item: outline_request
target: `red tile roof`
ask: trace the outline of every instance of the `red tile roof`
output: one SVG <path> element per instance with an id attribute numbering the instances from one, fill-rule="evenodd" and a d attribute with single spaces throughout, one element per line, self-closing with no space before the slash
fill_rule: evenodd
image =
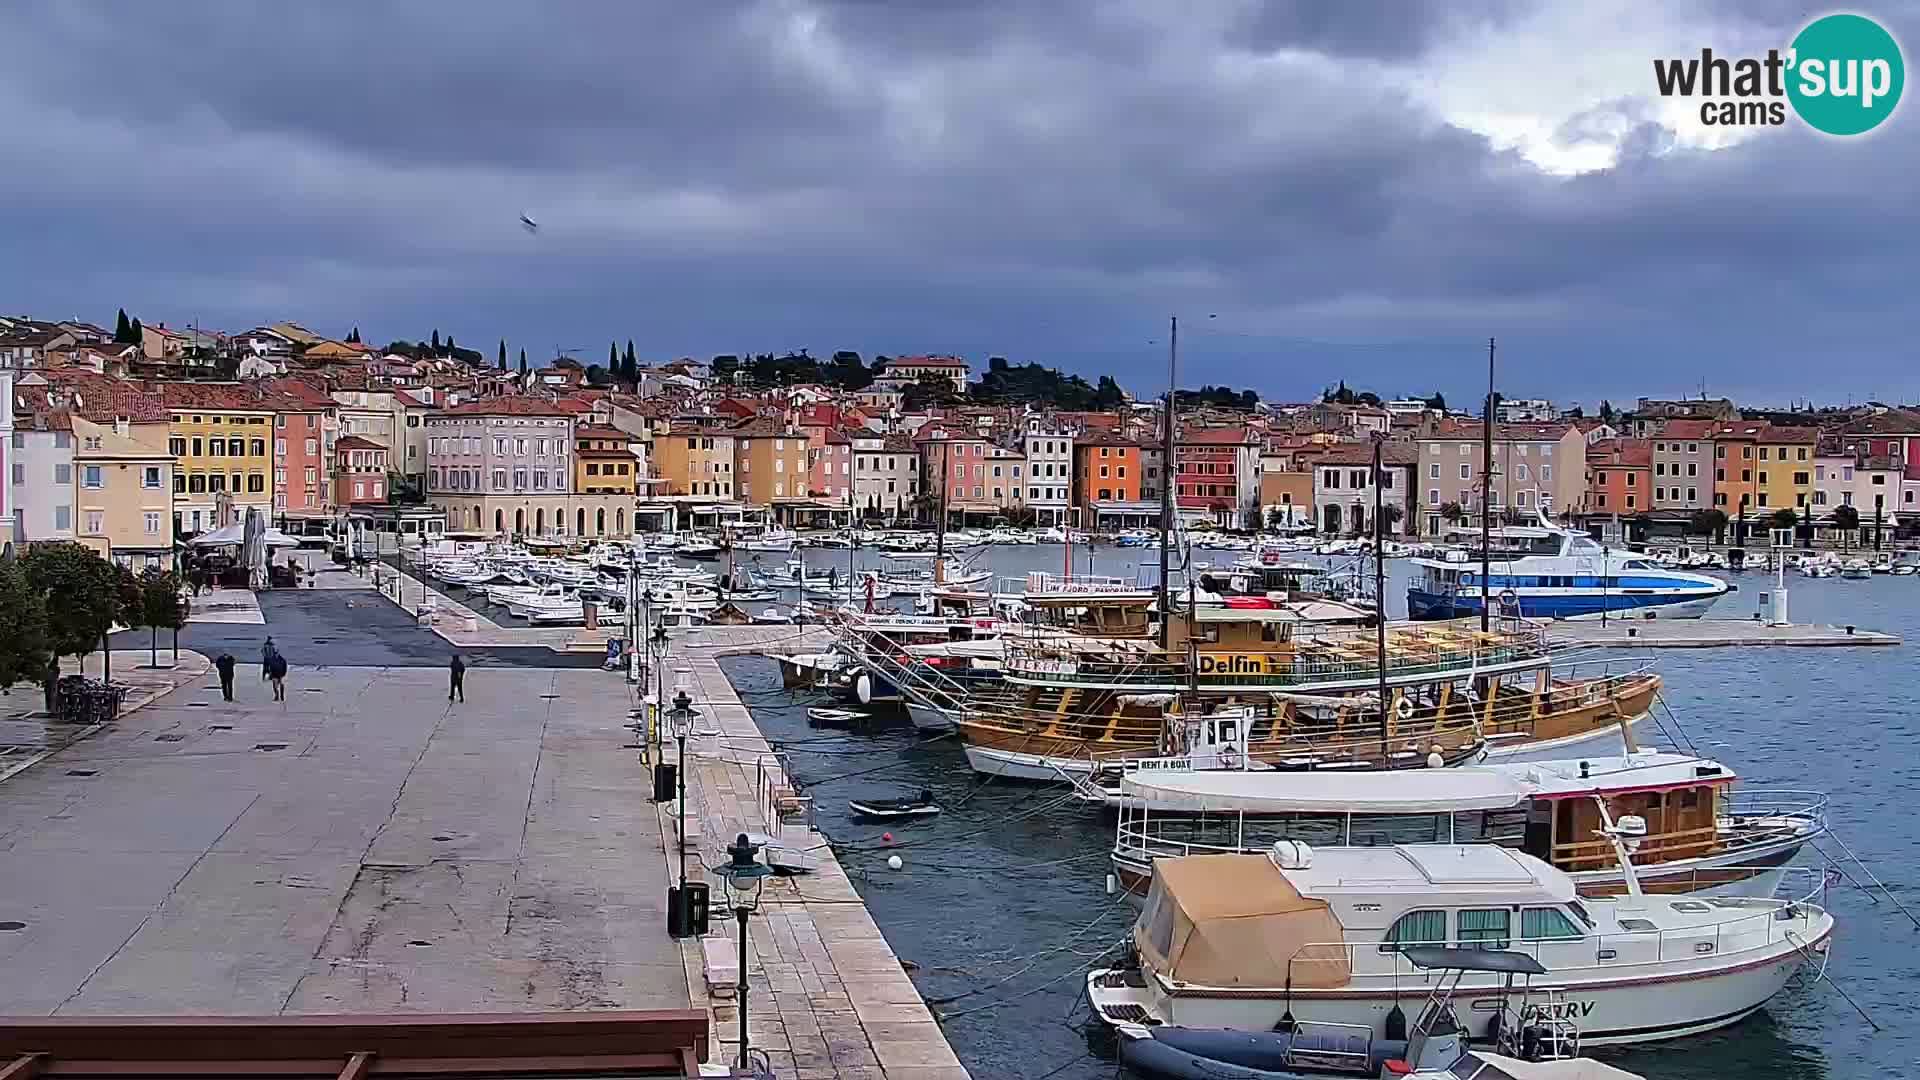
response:
<path id="1" fill-rule="evenodd" d="M 1704 439 L 1709 437 L 1717 422 L 1711 420 L 1689 419 L 1673 419 L 1666 421 L 1655 429 L 1660 436 L 1667 438 L 1690 439 Z"/>
<path id="2" fill-rule="evenodd" d="M 890 368 L 895 366 L 942 367 L 965 368 L 969 366 L 965 359 L 949 356 L 911 356 L 909 357 L 897 357 L 888 361 L 885 367 Z"/>
<path id="3" fill-rule="evenodd" d="M 526 416 L 571 417 L 576 411 L 545 398 L 523 396 L 504 396 L 467 401 L 443 410 L 444 416 Z"/>
<path id="4" fill-rule="evenodd" d="M 385 450 L 388 449 L 381 444 L 357 435 L 350 435 L 338 437 L 334 444 L 334 449 Z"/>

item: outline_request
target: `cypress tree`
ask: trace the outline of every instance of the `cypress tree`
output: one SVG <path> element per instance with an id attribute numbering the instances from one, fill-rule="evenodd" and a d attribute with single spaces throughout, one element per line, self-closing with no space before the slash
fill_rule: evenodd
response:
<path id="1" fill-rule="evenodd" d="M 507 371 L 507 351 L 504 339 L 500 339 L 497 356 L 497 365 L 499 371 Z"/>
<path id="2" fill-rule="evenodd" d="M 526 353 L 524 347 L 519 350 L 518 365 L 519 363 L 519 374 L 524 377 L 528 371 L 528 365 Z"/>
<path id="3" fill-rule="evenodd" d="M 441 349 L 440 337 L 436 328 L 432 331 L 431 340 L 431 347 L 434 353 L 438 354 Z"/>
<path id="4" fill-rule="evenodd" d="M 130 343 L 134 340 L 129 318 L 123 307 L 118 310 L 113 341 L 117 343 Z"/>
<path id="5" fill-rule="evenodd" d="M 620 363 L 617 343 L 610 342 L 609 347 L 609 357 L 607 369 L 611 375 L 620 371 Z"/>
<path id="6" fill-rule="evenodd" d="M 131 320 L 130 329 L 130 343 L 139 344 L 143 343 L 144 339 L 144 329 L 141 322 L 137 317 Z"/>
<path id="7" fill-rule="evenodd" d="M 452 356 L 455 350 L 455 341 L 451 334 L 445 339 L 445 355 Z"/>

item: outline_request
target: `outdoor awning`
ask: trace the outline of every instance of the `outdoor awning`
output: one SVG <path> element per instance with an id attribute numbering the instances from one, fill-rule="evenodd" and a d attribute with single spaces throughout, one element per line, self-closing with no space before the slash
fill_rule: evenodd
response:
<path id="1" fill-rule="evenodd" d="M 245 523 L 236 523 L 195 536 L 189 543 L 194 547 L 238 546 L 245 543 Z M 277 529 L 270 528 L 265 531 L 264 540 L 267 547 L 272 548 L 299 547 L 299 540 Z"/>
<path id="2" fill-rule="evenodd" d="M 1353 814 L 1413 814 L 1502 809 L 1517 806 L 1528 798 L 1531 789 L 1515 777 L 1490 769 L 1465 767 L 1460 768 L 1371 772 L 1160 770 L 1125 773 L 1121 785 L 1123 795 L 1150 801 L 1154 808 L 1198 812 Z"/>

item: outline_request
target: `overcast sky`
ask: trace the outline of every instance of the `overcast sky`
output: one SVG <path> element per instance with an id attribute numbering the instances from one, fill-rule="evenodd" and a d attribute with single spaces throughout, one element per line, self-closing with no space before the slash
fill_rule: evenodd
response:
<path id="1" fill-rule="evenodd" d="M 1741 0 L 1706 5 L 1512 0 L 1173 3 L 1169 0 L 771 0 L 763 3 L 115 4 L 9 4 L 0 116 L 8 151 L 0 176 L 0 310 L 110 322 L 119 305 L 148 321 L 238 329 L 283 318 L 377 342 L 440 331 L 490 354 L 501 336 L 537 360 L 572 347 L 589 361 L 631 337 L 644 358 L 771 350 L 997 354 L 1118 378 L 1143 395 L 1164 384 L 1166 314 L 1183 313 L 1182 383 L 1230 382 L 1285 401 L 1338 379 L 1391 394 L 1440 389 L 1458 401 L 1479 393 L 1488 335 L 1499 337 L 1503 392 L 1587 400 L 1718 391 L 1761 400 L 1920 399 L 1915 347 L 1920 119 L 1912 102 L 1867 138 L 1823 139 L 1794 124 L 1726 138 L 1653 96 L 1652 58 L 1781 48 L 1821 6 Z M 1909 43 L 1920 39 L 1911 3 L 1861 7 Z"/>

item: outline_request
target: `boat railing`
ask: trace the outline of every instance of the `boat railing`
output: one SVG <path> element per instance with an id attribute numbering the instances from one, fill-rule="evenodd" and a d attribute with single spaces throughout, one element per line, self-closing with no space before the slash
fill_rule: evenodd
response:
<path id="1" fill-rule="evenodd" d="M 1319 964 L 1344 958 L 1353 978 L 1388 978 L 1427 985 L 1438 973 L 1419 969 L 1407 961 L 1399 949 L 1410 946 L 1495 948 L 1529 954 L 1549 970 L 1548 979 L 1571 968 L 1612 972 L 1633 970 L 1712 957 L 1723 958 L 1776 950 L 1784 930 L 1799 928 L 1819 907 L 1811 899 L 1789 900 L 1754 898 L 1713 897 L 1687 900 L 1727 912 L 1716 921 L 1662 929 L 1585 933 L 1579 938 L 1520 938 L 1517 933 L 1506 939 L 1484 939 L 1474 942 L 1434 941 L 1386 943 L 1377 941 L 1318 942 L 1300 945 L 1288 959 L 1289 970 L 1294 963 Z M 1581 902 L 1590 906 L 1626 902 L 1624 898 L 1585 897 Z M 1623 917 L 1633 918 L 1631 910 L 1622 910 Z M 1577 945 L 1579 954 L 1568 951 Z"/>
<path id="2" fill-rule="evenodd" d="M 1019 577 L 1002 577 L 1000 591 L 1024 595 L 1028 598 L 1075 597 L 1083 596 L 1096 598 L 1103 595 L 1131 595 L 1153 590 L 1135 579 L 1104 575 L 1078 574 L 1069 577 L 1036 570 Z"/>
<path id="3" fill-rule="evenodd" d="M 1107 658 L 1074 645 L 1017 634 L 1008 636 L 1006 650 L 1007 676 L 1012 681 L 1042 684 L 1078 684 L 1102 686 L 1183 688 L 1191 684 L 1206 687 L 1286 688 L 1306 685 L 1362 681 L 1377 676 L 1380 667 L 1374 658 L 1329 658 L 1334 649 L 1310 638 L 1302 644 L 1323 646 L 1283 651 L 1204 652 L 1197 670 L 1183 658 Z M 1388 652 L 1387 676 L 1397 679 L 1507 667 L 1547 658 L 1549 651 L 1542 635 L 1517 635 L 1495 643 L 1448 647 L 1437 643 L 1426 649 L 1397 648 Z"/>

